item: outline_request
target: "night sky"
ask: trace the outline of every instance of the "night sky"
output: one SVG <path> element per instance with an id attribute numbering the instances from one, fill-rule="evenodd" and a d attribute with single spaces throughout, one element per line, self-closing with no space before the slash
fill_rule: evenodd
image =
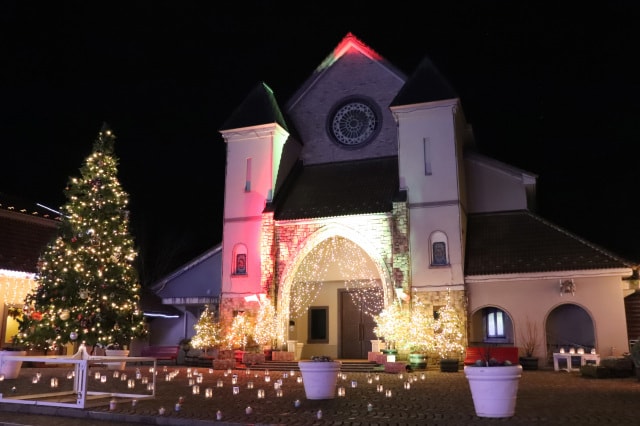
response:
<path id="1" fill-rule="evenodd" d="M 640 74 L 637 67 L 640 9 L 634 2 L 606 2 L 591 10 L 583 3 L 577 8 L 539 6 L 540 2 L 451 1 L 444 5 L 410 3 L 419 9 L 380 13 L 368 2 L 341 2 L 339 6 L 304 6 L 284 10 L 277 1 L 237 2 L 239 6 L 218 6 L 218 2 L 137 1 L 123 2 L 0 2 L 0 191 L 57 208 L 65 202 L 63 191 L 69 176 L 76 176 L 104 121 L 109 124 L 118 137 L 114 148 L 120 160 L 119 177 L 131 200 L 132 232 L 145 263 L 140 272 L 145 282 L 153 281 L 221 241 L 225 145 L 217 130 L 260 80 L 270 86 L 282 106 L 349 31 L 409 76 L 423 57 L 428 56 L 458 91 L 467 120 L 473 125 L 478 149 L 485 154 L 538 175 L 539 214 L 571 232 L 631 260 L 640 261 L 640 228 L 636 211 L 640 133 Z"/>

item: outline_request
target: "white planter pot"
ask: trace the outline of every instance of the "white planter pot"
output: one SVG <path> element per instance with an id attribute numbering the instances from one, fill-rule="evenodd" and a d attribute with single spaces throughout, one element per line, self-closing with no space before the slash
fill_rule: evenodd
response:
<path id="1" fill-rule="evenodd" d="M 130 350 L 123 350 L 105 349 L 105 356 L 124 357 L 128 357 Z M 124 370 L 126 366 L 126 362 L 108 362 L 104 364 L 109 368 L 107 369 L 116 370 Z"/>
<path id="2" fill-rule="evenodd" d="M 385 342 L 384 342 L 380 340 L 371 340 L 371 343 L 372 347 L 371 352 L 375 352 L 375 353 L 379 352 L 384 349 L 385 349 Z"/>
<path id="3" fill-rule="evenodd" d="M 522 374 L 522 365 L 512 365 L 510 366 L 496 366 L 490 367 L 468 366 L 464 366 L 464 372 L 469 384 L 474 404 L 476 415 L 480 417 L 485 417 L 500 418 L 513 416 L 515 412 L 517 393 L 520 378 Z"/>
<path id="4" fill-rule="evenodd" d="M 26 356 L 28 352 L 24 351 L 0 351 L 0 375 L 4 376 L 4 379 L 16 379 L 19 375 L 20 371 L 23 361 L 12 361 L 11 358 L 17 356 Z"/>
<path id="5" fill-rule="evenodd" d="M 326 362 L 320 361 L 299 361 L 298 364 L 302 375 L 306 398 L 311 400 L 332 399 L 335 397 L 337 381 L 341 366 L 341 361 L 330 361 Z"/>

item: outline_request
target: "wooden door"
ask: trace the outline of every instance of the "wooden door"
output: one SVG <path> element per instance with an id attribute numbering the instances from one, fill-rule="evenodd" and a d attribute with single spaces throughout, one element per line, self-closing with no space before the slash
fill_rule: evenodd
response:
<path id="1" fill-rule="evenodd" d="M 340 308 L 340 347 L 339 349 L 340 357 L 344 359 L 367 359 L 367 355 L 371 348 L 371 341 L 377 338 L 373 332 L 375 326 L 375 322 L 372 315 L 366 312 L 363 308 L 362 303 L 357 301 L 346 289 L 339 292 Z"/>

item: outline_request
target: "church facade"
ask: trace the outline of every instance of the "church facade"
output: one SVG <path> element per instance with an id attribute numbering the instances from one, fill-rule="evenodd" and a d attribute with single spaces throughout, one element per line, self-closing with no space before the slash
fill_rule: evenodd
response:
<path id="1" fill-rule="evenodd" d="M 295 341 L 303 344 L 301 358 L 323 354 L 338 358 L 366 358 L 375 337 L 372 316 L 393 302 L 412 304 L 418 298 L 436 313 L 448 297 L 465 322 L 467 345 L 488 344 L 521 345 L 526 324 L 536 323 L 541 330 L 537 354 L 543 361 L 560 348 L 583 348 L 607 355 L 628 351 L 624 297 L 632 292 L 626 280 L 633 271 L 627 261 L 556 226 L 535 213 L 536 175 L 487 157 L 478 152 L 470 124 L 466 121 L 460 97 L 427 57 L 410 76 L 405 74 L 352 34 L 347 34 L 286 103 L 281 105 L 267 84 L 259 83 L 219 129 L 227 149 L 221 270 L 220 316 L 225 323 L 241 312 L 256 313 L 260 303 L 274 303 L 278 315 L 281 344 Z"/>

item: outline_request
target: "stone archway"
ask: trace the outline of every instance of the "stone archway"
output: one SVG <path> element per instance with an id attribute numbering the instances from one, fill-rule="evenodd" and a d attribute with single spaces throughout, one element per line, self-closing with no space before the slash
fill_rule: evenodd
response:
<path id="1" fill-rule="evenodd" d="M 330 325 L 332 329 L 327 342 L 321 350 L 335 357 L 342 356 L 340 336 L 345 330 L 340 329 L 342 319 L 341 312 L 342 303 L 346 299 L 341 299 L 340 290 L 345 291 L 356 299 L 355 306 L 367 306 L 367 301 L 362 299 L 376 292 L 362 290 L 368 288 L 378 288 L 377 297 L 380 309 L 385 306 L 393 296 L 393 290 L 389 273 L 381 255 L 375 250 L 374 246 L 359 234 L 344 226 L 333 225 L 322 229 L 307 238 L 290 260 L 282 278 L 278 293 L 278 310 L 281 314 L 282 325 L 289 325 L 290 316 L 300 315 L 300 319 L 296 320 L 296 338 L 305 342 L 307 336 L 305 328 L 309 325 L 304 318 L 305 311 L 311 303 L 328 307 Z M 316 355 L 313 351 L 320 348 L 313 345 L 307 345 L 304 350 L 305 356 Z M 339 250 L 332 255 L 338 258 L 331 261 L 321 258 L 332 250 Z M 359 267 L 368 270 L 368 275 L 358 276 Z M 370 336 L 370 332 L 361 335 Z M 319 294 L 312 294 L 315 290 Z M 328 250 L 331 245 L 335 246 Z"/>

